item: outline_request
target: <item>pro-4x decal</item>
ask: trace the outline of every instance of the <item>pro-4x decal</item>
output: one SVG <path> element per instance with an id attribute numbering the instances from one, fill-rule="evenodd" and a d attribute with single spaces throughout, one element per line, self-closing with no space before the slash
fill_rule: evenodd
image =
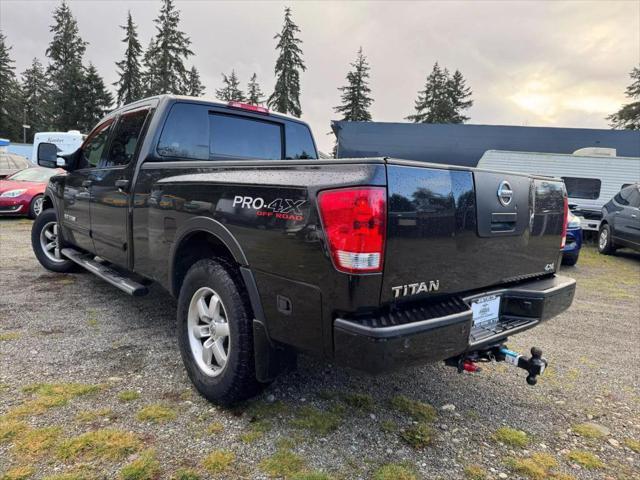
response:
<path id="1" fill-rule="evenodd" d="M 274 216 L 277 218 L 288 220 L 302 221 L 304 218 L 301 208 L 306 202 L 306 200 L 297 200 L 285 198 L 277 198 L 268 203 L 261 197 L 235 195 L 232 206 L 237 207 L 251 209 L 255 210 L 257 216 Z"/>

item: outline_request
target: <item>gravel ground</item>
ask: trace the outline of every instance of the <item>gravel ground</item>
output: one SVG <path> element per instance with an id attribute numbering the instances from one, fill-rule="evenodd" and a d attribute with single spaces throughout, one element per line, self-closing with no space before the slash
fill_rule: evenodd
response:
<path id="1" fill-rule="evenodd" d="M 562 273 L 578 279 L 577 295 L 571 310 L 541 327 L 515 337 L 508 346 L 524 353 L 533 345 L 541 347 L 551 366 L 534 389 L 525 384 L 525 372 L 500 364 L 487 365 L 479 374 L 461 374 L 440 364 L 411 369 L 393 375 L 371 377 L 301 356 L 297 371 L 282 376 L 255 401 L 231 411 L 212 406 L 196 394 L 184 372 L 175 338 L 175 301 L 156 286 L 146 298 L 134 299 L 87 273 L 63 275 L 46 272 L 31 253 L 29 220 L 5 219 L 0 223 L 0 478 L 16 478 L 21 469 L 33 478 L 192 478 L 267 478 L 271 476 L 315 479 L 556 478 L 613 479 L 640 478 L 640 297 L 640 254 L 624 250 L 614 257 L 600 257 L 592 247 L 584 249 L 577 267 L 564 268 Z M 76 452 L 65 456 L 64 445 L 81 434 L 106 428 L 132 433 L 138 443 L 118 458 Z M 418 424 L 419 415 L 391 400 L 399 395 L 437 408 L 436 418 Z M 98 392 L 47 397 L 47 388 L 72 389 L 68 383 L 98 385 Z M 415 449 L 403 439 L 416 426 L 427 424 L 427 446 Z M 168 416 L 155 415 L 146 421 L 138 412 L 146 406 L 160 403 Z M 136 459 L 149 476 L 129 476 L 121 467 Z M 595 469 L 579 465 L 577 453 L 590 452 L 599 463 Z M 225 451 L 227 460 L 213 465 L 203 459 L 215 450 Z M 499 441 L 495 432 L 502 427 L 520 430 L 526 435 L 505 430 L 507 444 Z M 56 431 L 49 442 L 27 433 Z M 121 392 L 137 392 L 140 396 L 129 401 L 118 399 Z M 181 468 L 191 468 L 192 477 L 177 475 Z M 23 422 L 12 433 L 11 422 Z M 52 425 L 60 430 L 37 430 Z M 55 477 L 68 471 L 78 475 Z"/>

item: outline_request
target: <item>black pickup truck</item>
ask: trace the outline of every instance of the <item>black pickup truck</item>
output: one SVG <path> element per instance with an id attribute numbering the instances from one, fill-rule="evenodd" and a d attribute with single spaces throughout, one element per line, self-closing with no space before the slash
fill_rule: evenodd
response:
<path id="1" fill-rule="evenodd" d="M 534 383 L 546 364 L 537 348 L 530 359 L 505 349 L 506 336 L 534 327 L 571 306 L 576 282 L 557 275 L 566 228 L 567 199 L 562 180 L 384 158 L 350 159 L 319 159 L 313 138 L 306 123 L 261 108 L 237 103 L 223 104 L 188 97 L 162 96 L 143 100 L 113 111 L 94 128 L 78 152 L 59 158 L 54 144 L 39 145 L 38 164 L 64 168 L 68 173 L 52 177 L 45 195 L 44 211 L 33 224 L 32 245 L 39 262 L 50 271 L 65 272 L 81 266 L 133 296 L 143 295 L 154 281 L 178 299 L 178 341 L 187 372 L 199 391 L 211 400 L 226 405 L 254 395 L 301 351 L 316 354 L 339 364 L 377 373 L 442 359 L 462 370 L 474 370 L 475 362 L 488 359 L 505 360 L 528 370 L 528 383 Z"/>

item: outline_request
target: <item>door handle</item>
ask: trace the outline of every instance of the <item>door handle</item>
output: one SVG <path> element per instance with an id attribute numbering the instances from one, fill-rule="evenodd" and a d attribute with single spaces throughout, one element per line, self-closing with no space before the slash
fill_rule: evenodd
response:
<path id="1" fill-rule="evenodd" d="M 85 180 L 81 182 L 82 187 L 89 188 L 92 184 L 92 180 Z"/>
<path id="2" fill-rule="evenodd" d="M 115 181 L 115 187 L 119 189 L 121 191 L 128 189 L 129 184 L 129 180 L 125 179 L 120 179 Z"/>

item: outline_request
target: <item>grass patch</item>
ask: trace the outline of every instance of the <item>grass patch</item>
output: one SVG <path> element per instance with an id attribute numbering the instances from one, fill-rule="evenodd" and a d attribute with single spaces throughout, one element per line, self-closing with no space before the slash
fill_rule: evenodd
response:
<path id="1" fill-rule="evenodd" d="M 417 477 L 414 471 L 407 466 L 400 464 L 386 464 L 377 469 L 374 473 L 372 479 L 375 480 L 417 480 Z"/>
<path id="2" fill-rule="evenodd" d="M 189 469 L 180 469 L 172 475 L 171 480 L 201 480 L 200 476 L 195 470 Z"/>
<path id="3" fill-rule="evenodd" d="M 66 441 L 62 443 L 58 449 L 58 457 L 64 460 L 75 460 L 80 459 L 91 460 L 96 459 L 119 460 L 141 449 L 142 443 L 137 435 L 130 432 L 112 429 L 101 429 L 82 434 Z"/>
<path id="4" fill-rule="evenodd" d="M 44 477 L 42 480 L 97 480 L 99 477 L 86 466 L 82 466 L 66 472 Z"/>
<path id="5" fill-rule="evenodd" d="M 115 415 L 112 409 L 108 408 L 101 408 L 103 409 L 91 410 L 87 410 L 79 412 L 76 416 L 76 420 L 83 423 L 90 423 L 95 422 L 102 419 L 114 419 Z"/>
<path id="6" fill-rule="evenodd" d="M 397 432 L 398 428 L 397 424 L 394 421 L 390 420 L 383 420 L 380 424 L 380 426 L 381 430 L 387 433 L 393 433 Z"/>
<path id="7" fill-rule="evenodd" d="M 118 399 L 122 402 L 128 402 L 136 400 L 140 398 L 140 393 L 136 391 L 132 390 L 125 390 L 127 391 L 123 391 L 118 394 Z"/>
<path id="8" fill-rule="evenodd" d="M 46 428 L 29 429 L 17 436 L 14 442 L 14 447 L 17 453 L 26 457 L 32 457 L 39 456 L 56 447 L 59 443 L 60 437 L 62 430 L 58 427 L 44 427 Z"/>
<path id="9" fill-rule="evenodd" d="M 469 465 L 465 467 L 464 472 L 465 478 L 469 480 L 486 480 L 488 476 L 487 472 L 482 466 L 478 465 Z"/>
<path id="10" fill-rule="evenodd" d="M 208 426 L 207 430 L 209 434 L 216 434 L 221 433 L 224 429 L 224 427 L 222 423 L 218 422 L 213 422 Z"/>
<path id="11" fill-rule="evenodd" d="M 419 401 L 410 399 L 405 396 L 400 395 L 395 397 L 391 400 L 391 404 L 396 410 L 409 415 L 417 421 L 430 422 L 434 421 L 437 416 L 437 411 L 433 406 Z"/>
<path id="12" fill-rule="evenodd" d="M 104 388 L 102 385 L 95 385 L 75 383 L 60 383 L 56 384 L 44 383 L 39 384 L 33 384 L 22 389 L 24 393 L 31 394 L 35 397 L 10 410 L 7 415 L 10 417 L 21 417 L 40 414 L 51 408 L 63 406 L 67 404 L 71 399 L 82 396 L 98 392 Z"/>
<path id="13" fill-rule="evenodd" d="M 269 431 L 271 427 L 271 425 L 268 421 L 264 420 L 259 420 L 252 423 L 250 429 L 240 435 L 240 439 L 245 443 L 252 443 L 263 437 L 265 433 Z"/>
<path id="14" fill-rule="evenodd" d="M 18 434 L 27 429 L 27 425 L 24 422 L 9 418 L 4 417 L 0 417 L 0 444 L 11 440 L 17 436 Z"/>
<path id="15" fill-rule="evenodd" d="M 409 445 L 415 449 L 421 449 L 431 445 L 434 436 L 434 432 L 432 428 L 424 422 L 421 422 L 406 429 L 400 433 L 400 437 Z"/>
<path id="16" fill-rule="evenodd" d="M 257 420 L 270 419 L 286 413 L 287 407 L 283 402 L 277 401 L 269 403 L 261 400 L 250 403 L 246 408 L 245 413 L 252 419 Z"/>
<path id="17" fill-rule="evenodd" d="M 550 470 L 558 465 L 558 463 L 552 455 L 538 452 L 527 458 L 510 458 L 504 463 L 516 473 L 532 480 L 544 480 L 550 478 L 554 478 L 553 474 L 550 474 Z"/>
<path id="18" fill-rule="evenodd" d="M 143 451 L 139 457 L 123 467 L 120 471 L 119 476 L 121 480 L 153 480 L 159 476 L 161 470 L 160 465 L 153 451 Z"/>
<path id="19" fill-rule="evenodd" d="M 301 472 L 290 478 L 293 480 L 332 480 L 332 477 L 326 473 L 322 472 Z"/>
<path id="20" fill-rule="evenodd" d="M 0 341 L 4 342 L 5 341 L 11 341 L 19 339 L 21 335 L 20 332 L 16 331 L 10 331 L 12 332 L 8 332 L 0 333 Z"/>
<path id="21" fill-rule="evenodd" d="M 582 450 L 572 450 L 567 454 L 567 458 L 572 461 L 578 464 L 587 469 L 599 469 L 604 467 L 604 463 L 597 456 L 590 452 Z"/>
<path id="22" fill-rule="evenodd" d="M 512 447 L 523 447 L 527 446 L 530 440 L 526 432 L 508 427 L 501 427 L 494 433 L 493 437 L 496 441 Z"/>
<path id="23" fill-rule="evenodd" d="M 88 310 L 87 311 L 87 318 L 86 322 L 89 327 L 95 328 L 99 326 L 97 310 L 90 309 Z"/>
<path id="24" fill-rule="evenodd" d="M 10 469 L 0 476 L 0 480 L 25 480 L 31 477 L 35 472 L 34 468 L 27 466 L 21 466 Z"/>
<path id="25" fill-rule="evenodd" d="M 236 457 L 234 453 L 226 450 L 216 450 L 205 457 L 202 463 L 203 466 L 209 473 L 216 474 L 225 472 L 235 460 Z"/>
<path id="26" fill-rule="evenodd" d="M 607 435 L 603 431 L 596 426 L 592 424 L 588 423 L 581 424 L 575 425 L 571 428 L 573 432 L 583 437 L 593 439 L 599 439 Z"/>
<path id="27" fill-rule="evenodd" d="M 304 428 L 319 434 L 324 435 L 336 430 L 342 422 L 341 410 L 334 408 L 330 411 L 323 411 L 311 406 L 303 406 L 298 412 L 298 416 L 292 421 L 293 425 L 300 428 Z"/>
<path id="28" fill-rule="evenodd" d="M 177 416 L 176 411 L 170 407 L 159 403 L 144 406 L 137 414 L 136 418 L 141 421 L 146 421 L 154 423 L 162 423 L 175 420 Z"/>
<path id="29" fill-rule="evenodd" d="M 271 477 L 297 478 L 295 476 L 303 473 L 306 465 L 302 457 L 299 456 L 287 449 L 280 449 L 273 455 L 262 460 L 259 467 L 268 475 Z"/>
<path id="30" fill-rule="evenodd" d="M 628 448 L 637 453 L 640 453 L 640 441 L 631 438 L 627 438 L 623 440 L 623 444 Z"/>
<path id="31" fill-rule="evenodd" d="M 368 412 L 373 410 L 374 406 L 374 401 L 371 395 L 360 393 L 350 393 L 342 396 L 342 401 L 349 406 L 360 410 Z"/>

